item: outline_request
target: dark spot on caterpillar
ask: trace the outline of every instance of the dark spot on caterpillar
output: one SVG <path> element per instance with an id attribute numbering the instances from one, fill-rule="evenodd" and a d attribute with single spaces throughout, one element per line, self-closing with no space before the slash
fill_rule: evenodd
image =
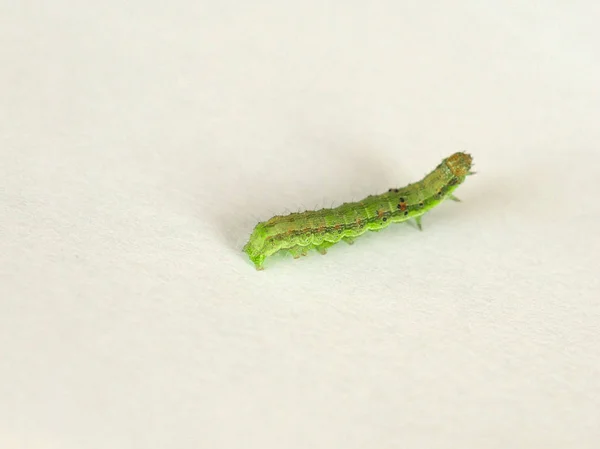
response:
<path id="1" fill-rule="evenodd" d="M 449 181 L 448 185 L 452 186 L 456 184 L 457 184 L 458 181 L 457 178 L 453 178 Z"/>
<path id="2" fill-rule="evenodd" d="M 423 207 L 424 205 L 423 201 L 422 203 L 421 201 L 419 204 L 420 207 Z"/>
<path id="3" fill-rule="evenodd" d="M 388 192 L 391 192 L 395 189 L 390 188 L 389 190 L 388 188 Z"/>
<path id="4" fill-rule="evenodd" d="M 404 214 L 405 216 L 408 215 L 408 211 L 405 211 Z"/>
<path id="5" fill-rule="evenodd" d="M 395 188 L 397 189 L 394 189 L 395 194 L 396 193 L 399 192 L 399 189 Z"/>
<path id="6" fill-rule="evenodd" d="M 401 209 L 402 205 L 400 204 L 398 204 L 397 207 L 399 209 Z"/>
<path id="7" fill-rule="evenodd" d="M 383 220 L 384 222 L 387 221 L 387 217 L 384 217 Z"/>
<path id="8" fill-rule="evenodd" d="M 402 197 L 398 200 L 402 203 L 406 202 L 404 201 L 406 200 Z"/>

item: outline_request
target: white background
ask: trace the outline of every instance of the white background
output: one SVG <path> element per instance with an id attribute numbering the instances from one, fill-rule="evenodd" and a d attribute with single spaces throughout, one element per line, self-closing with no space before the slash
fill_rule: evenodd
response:
<path id="1" fill-rule="evenodd" d="M 267 1 L 0 1 L 0 447 L 12 449 L 163 448 L 512 448 L 594 448 L 600 440 L 600 8 L 597 2 Z M 256 222 L 284 212 L 336 205 L 418 180 L 453 151 L 470 151 L 478 172 L 456 191 L 463 203 L 446 202 L 425 217 L 423 232 L 404 224 L 360 238 L 354 246 L 336 245 L 325 258 L 315 253 L 298 261 L 280 256 L 268 259 L 265 272 L 256 272 L 241 250 Z"/>

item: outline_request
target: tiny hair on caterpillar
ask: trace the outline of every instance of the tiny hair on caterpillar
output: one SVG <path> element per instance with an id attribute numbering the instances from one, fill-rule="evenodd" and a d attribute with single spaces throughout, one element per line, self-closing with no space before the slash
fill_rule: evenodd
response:
<path id="1" fill-rule="evenodd" d="M 421 216 L 447 199 L 459 201 L 452 193 L 465 181 L 467 175 L 472 175 L 472 155 L 462 152 L 457 152 L 443 160 L 439 165 L 421 180 L 400 188 L 391 188 L 379 195 L 371 195 L 359 201 L 345 203 L 337 207 L 275 216 L 268 220 L 257 224 L 243 250 L 258 270 L 262 270 L 266 258 L 276 253 L 285 251 L 291 253 L 295 259 L 307 254 L 309 250 L 315 249 L 322 254 L 326 254 L 328 248 L 341 241 L 352 244 L 356 238 L 368 231 L 380 231 L 391 224 L 414 220 L 421 231 L 422 229 Z"/>

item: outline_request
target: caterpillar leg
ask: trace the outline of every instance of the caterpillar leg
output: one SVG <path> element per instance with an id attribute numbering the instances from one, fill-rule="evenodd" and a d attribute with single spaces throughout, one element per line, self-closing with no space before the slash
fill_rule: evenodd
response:
<path id="1" fill-rule="evenodd" d="M 251 260 L 254 264 L 257 271 L 261 271 L 264 270 L 263 264 L 265 259 L 265 256 L 258 256 L 254 257 L 250 257 Z"/>
<path id="2" fill-rule="evenodd" d="M 452 194 L 451 194 L 447 197 L 451 200 L 457 202 L 461 202 L 461 200 Z"/>
<path id="3" fill-rule="evenodd" d="M 289 253 L 292 254 L 293 258 L 296 259 L 300 258 L 302 256 L 306 256 L 310 247 L 308 246 L 303 246 L 297 245 L 288 249 Z"/>
<path id="4" fill-rule="evenodd" d="M 292 255 L 294 259 L 296 259 L 300 258 L 301 254 L 301 253 L 300 249 L 296 246 L 295 246 L 288 249 L 289 253 Z"/>
<path id="5" fill-rule="evenodd" d="M 417 226 L 420 231 L 422 231 L 422 225 L 421 221 L 422 219 L 422 215 L 415 217 L 415 221 Z"/>
<path id="6" fill-rule="evenodd" d="M 315 247 L 319 253 L 323 255 L 327 254 L 327 248 L 328 248 L 334 245 L 336 243 L 325 241 L 324 241 L 320 244 L 315 246 Z"/>
<path id="7" fill-rule="evenodd" d="M 354 241 L 355 239 L 351 237 L 343 237 L 343 241 L 350 245 L 354 244 Z"/>

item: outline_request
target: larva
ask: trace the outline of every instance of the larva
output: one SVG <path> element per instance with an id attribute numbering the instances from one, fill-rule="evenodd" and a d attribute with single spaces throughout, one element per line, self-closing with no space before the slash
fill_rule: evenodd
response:
<path id="1" fill-rule="evenodd" d="M 268 220 L 257 224 L 243 250 L 254 264 L 257 270 L 262 270 L 265 259 L 279 251 L 288 251 L 296 258 L 306 254 L 310 249 L 316 249 L 322 254 L 326 254 L 327 248 L 343 240 L 351 245 L 355 238 L 369 231 L 380 231 L 391 224 L 414 219 L 421 230 L 421 216 L 446 199 L 458 200 L 453 194 L 454 190 L 464 181 L 467 175 L 471 175 L 472 157 L 468 153 L 458 152 L 443 160 L 438 166 L 421 180 L 401 188 L 393 188 L 379 195 L 371 195 L 358 202 L 345 203 L 335 208 L 293 213 L 283 216 L 275 216 Z"/>

